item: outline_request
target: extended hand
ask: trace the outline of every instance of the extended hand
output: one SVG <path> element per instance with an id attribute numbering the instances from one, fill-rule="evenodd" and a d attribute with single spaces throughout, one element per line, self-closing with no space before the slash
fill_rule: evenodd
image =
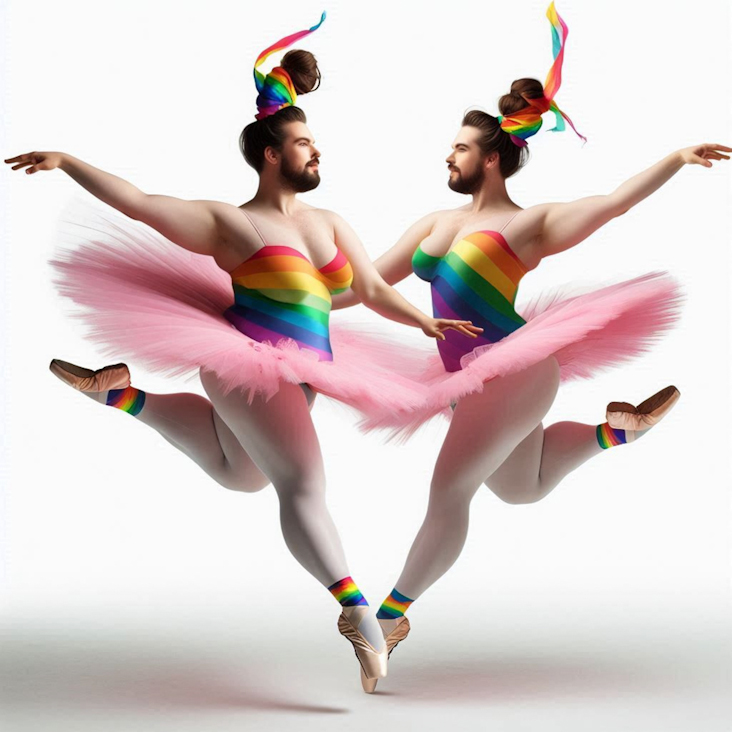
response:
<path id="1" fill-rule="evenodd" d="M 732 148 L 717 144 L 709 144 L 707 143 L 683 149 L 680 151 L 683 161 L 688 164 L 699 164 L 708 167 L 712 167 L 711 160 L 731 159 L 729 155 L 724 155 L 721 151 L 728 152 L 732 152 Z"/>
<path id="2" fill-rule="evenodd" d="M 449 329 L 453 329 L 469 337 L 476 338 L 478 333 L 484 332 L 482 328 L 472 325 L 472 321 L 463 321 L 457 320 L 429 318 L 426 323 L 422 328 L 423 332 L 430 337 L 434 337 L 440 340 L 446 339 L 442 331 Z"/>
<path id="3" fill-rule="evenodd" d="M 32 174 L 40 170 L 51 170 L 60 167 L 63 158 L 63 154 L 59 152 L 30 152 L 3 161 L 8 164 L 14 164 L 11 170 L 16 170 L 28 166 L 25 173 Z"/>

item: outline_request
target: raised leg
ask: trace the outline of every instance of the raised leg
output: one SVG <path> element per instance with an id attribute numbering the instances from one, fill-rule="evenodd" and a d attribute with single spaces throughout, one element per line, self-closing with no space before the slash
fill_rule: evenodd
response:
<path id="1" fill-rule="evenodd" d="M 51 363 L 51 371 L 63 382 L 75 388 L 92 400 L 124 411 L 155 430 L 168 442 L 191 459 L 219 484 L 229 489 L 254 493 L 269 484 L 269 479 L 255 465 L 231 430 L 216 412 L 209 400 L 193 393 L 153 394 L 132 386 L 129 382 L 129 370 L 122 364 L 96 371 L 55 359 Z M 123 388 L 105 388 L 116 383 Z"/>
<path id="2" fill-rule="evenodd" d="M 604 452 L 597 439 L 596 426 L 573 422 L 558 422 L 546 428 L 540 423 L 521 441 L 501 465 L 485 480 L 485 484 L 500 498 L 508 503 L 517 504 L 533 503 L 545 497 L 571 472 L 591 458 Z"/>

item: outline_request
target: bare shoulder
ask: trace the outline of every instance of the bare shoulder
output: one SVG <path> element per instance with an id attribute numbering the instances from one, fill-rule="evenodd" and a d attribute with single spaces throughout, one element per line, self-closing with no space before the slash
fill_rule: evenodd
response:
<path id="1" fill-rule="evenodd" d="M 331 210 L 319 208 L 312 210 L 312 214 L 317 218 L 318 224 L 332 233 L 334 240 L 342 241 L 344 237 L 354 237 L 355 233 L 352 226 L 339 214 Z"/>
<path id="2" fill-rule="evenodd" d="M 331 210 L 322 208 L 309 207 L 312 213 L 323 222 L 333 224 L 344 221 L 343 217 Z"/>
<path id="3" fill-rule="evenodd" d="M 452 209 L 444 209 L 435 211 L 425 217 L 425 219 L 431 218 L 434 224 L 439 223 L 451 222 L 462 219 L 471 212 L 471 206 L 467 205 Z"/>

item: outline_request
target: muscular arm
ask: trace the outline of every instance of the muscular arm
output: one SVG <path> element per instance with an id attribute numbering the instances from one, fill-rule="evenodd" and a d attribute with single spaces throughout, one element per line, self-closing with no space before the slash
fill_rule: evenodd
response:
<path id="1" fill-rule="evenodd" d="M 65 153 L 59 167 L 84 188 L 98 198 L 131 218 L 147 224 L 175 243 L 191 251 L 203 254 L 213 254 L 221 240 L 217 217 L 217 207 L 222 206 L 218 202 L 198 200 L 189 201 L 163 195 L 147 194 L 123 179 L 94 167 Z"/>
<path id="2" fill-rule="evenodd" d="M 62 152 L 32 152 L 4 160 L 9 164 L 14 164 L 12 170 L 24 169 L 29 174 L 60 168 L 94 196 L 133 219 L 140 220 L 154 228 L 173 242 L 191 251 L 212 255 L 223 241 L 221 220 L 227 204 L 210 201 L 187 201 L 167 196 L 146 194 L 131 183 Z"/>
<path id="3" fill-rule="evenodd" d="M 404 279 L 412 273 L 412 257 L 419 243 L 431 233 L 436 219 L 436 213 L 424 217 L 411 226 L 400 238 L 397 243 L 374 262 L 373 266 L 386 284 L 391 286 Z M 333 309 L 340 309 L 357 304 L 362 301 L 352 287 L 350 290 L 333 298 Z"/>
<path id="4" fill-rule="evenodd" d="M 397 322 L 421 328 L 425 334 L 444 340 L 443 329 L 450 328 L 469 336 L 475 337 L 475 333 L 482 330 L 471 326 L 468 321 L 460 321 L 432 318 L 412 305 L 388 284 L 370 260 L 363 246 L 355 233 L 347 223 L 337 215 L 330 213 L 335 235 L 335 243 L 345 254 L 353 268 L 353 278 L 352 289 L 356 296 L 368 307 L 383 316 Z M 408 247 L 403 243 L 401 255 L 390 258 L 388 253 L 381 259 L 386 261 L 382 266 L 393 281 L 401 280 L 412 270 L 405 267 L 404 258 Z M 391 251 L 393 252 L 399 247 L 398 243 Z"/>
<path id="5" fill-rule="evenodd" d="M 626 181 L 610 194 L 592 196 L 566 203 L 554 203 L 537 206 L 535 212 L 541 215 L 538 219 L 540 230 L 535 244 L 537 256 L 544 257 L 564 251 L 580 243 L 602 226 L 614 218 L 621 215 L 657 190 L 684 166 L 684 161 L 677 151 Z"/>
<path id="6" fill-rule="evenodd" d="M 534 254 L 539 258 L 560 252 L 575 246 L 612 219 L 623 214 L 656 191 L 669 180 L 686 164 L 699 164 L 705 167 L 712 167 L 711 160 L 730 159 L 724 152 L 731 152 L 730 148 L 717 144 L 702 144 L 674 152 L 657 163 L 626 181 L 613 192 L 607 195 L 592 196 L 568 203 L 555 203 L 535 207 L 537 226 Z"/>

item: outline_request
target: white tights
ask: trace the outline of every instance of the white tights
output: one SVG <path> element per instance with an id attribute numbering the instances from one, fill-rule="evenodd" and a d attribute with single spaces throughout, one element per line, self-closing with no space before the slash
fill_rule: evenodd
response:
<path id="1" fill-rule="evenodd" d="M 350 575 L 341 541 L 325 502 L 325 475 L 321 450 L 309 412 L 316 395 L 305 385 L 281 384 L 277 393 L 268 400 L 256 396 L 250 404 L 245 393 L 235 390 L 224 396 L 216 373 L 200 370 L 201 382 L 210 400 L 192 393 L 156 394 L 145 392 L 144 406 L 135 418 L 157 431 L 172 445 L 189 457 L 222 486 L 236 491 L 257 492 L 272 483 L 279 499 L 281 528 L 287 547 L 298 562 L 326 588 Z M 359 618 L 358 628 L 378 651 L 384 642 L 375 614 L 371 611 Z M 85 393 L 97 401 L 106 402 L 106 393 Z M 348 614 L 354 609 L 348 607 L 343 610 Z"/>
<path id="2" fill-rule="evenodd" d="M 403 571 L 396 584 L 398 591 L 414 601 L 453 565 L 463 548 L 468 530 L 470 502 L 483 483 L 504 501 L 517 504 L 535 502 L 547 495 L 566 475 L 593 456 L 603 452 L 595 435 L 596 426 L 569 422 L 555 423 L 545 430 L 541 422 L 554 401 L 559 385 L 560 369 L 555 357 L 550 357 L 524 370 L 487 382 L 482 392 L 463 398 L 457 405 L 446 437 L 439 454 L 433 474 L 427 513 L 408 555 Z"/>
<path id="3" fill-rule="evenodd" d="M 257 397 L 250 404 L 245 393 L 235 390 L 224 396 L 216 373 L 200 371 L 201 382 L 210 400 L 194 394 L 146 394 L 144 406 L 137 419 L 155 429 L 170 443 L 189 457 L 222 486 L 236 491 L 255 492 L 272 483 L 279 499 L 281 527 L 286 544 L 297 561 L 320 582 L 327 587 L 350 575 L 340 539 L 325 502 L 325 476 L 322 455 L 309 410 L 315 395 L 310 389 L 291 384 L 282 384 L 276 394 L 268 400 Z"/>

